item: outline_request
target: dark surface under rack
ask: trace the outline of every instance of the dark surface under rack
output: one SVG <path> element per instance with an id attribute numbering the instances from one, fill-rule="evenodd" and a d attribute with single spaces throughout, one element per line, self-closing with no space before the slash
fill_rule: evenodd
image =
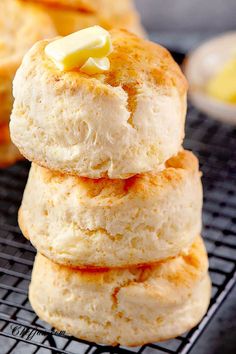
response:
<path id="1" fill-rule="evenodd" d="M 188 353 L 195 343 L 235 283 L 236 259 L 236 128 L 219 123 L 206 117 L 190 106 L 187 121 L 185 147 L 194 151 L 200 159 L 203 178 L 205 198 L 203 218 L 204 226 L 203 234 L 209 255 L 210 271 L 213 284 L 213 291 L 211 303 L 208 313 L 199 326 L 182 336 L 167 342 L 147 345 L 142 347 L 129 349 L 122 347 L 111 348 L 82 341 L 53 332 L 48 325 L 39 320 L 31 308 L 27 296 L 27 292 L 35 251 L 28 241 L 22 236 L 17 225 L 17 213 L 20 203 L 29 168 L 29 163 L 22 162 L 8 169 L 0 170 L 0 354 L 10 353 L 15 354 L 31 354 L 36 353 L 45 354 L 54 353 L 75 354 L 122 353 L 141 353 L 146 354 L 169 353 Z"/>

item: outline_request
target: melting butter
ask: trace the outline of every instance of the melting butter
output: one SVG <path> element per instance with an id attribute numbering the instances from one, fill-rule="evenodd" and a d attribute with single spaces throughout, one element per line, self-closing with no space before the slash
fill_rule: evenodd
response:
<path id="1" fill-rule="evenodd" d="M 108 58 L 107 57 L 101 58 L 92 58 L 90 57 L 86 62 L 79 70 L 89 75 L 92 75 L 101 73 L 110 69 L 110 62 Z"/>
<path id="2" fill-rule="evenodd" d="M 217 99 L 227 103 L 236 104 L 236 58 L 233 58 L 223 66 L 221 70 L 208 82 L 206 89 L 208 94 Z"/>
<path id="3" fill-rule="evenodd" d="M 109 32 L 99 26 L 94 26 L 79 31 L 62 38 L 56 40 L 48 44 L 45 49 L 46 54 L 55 64 L 60 70 L 71 70 L 75 68 L 80 68 L 84 66 L 89 72 L 100 70 L 101 73 L 103 66 L 107 71 L 108 64 L 108 60 L 106 57 L 112 52 L 112 44 Z"/>

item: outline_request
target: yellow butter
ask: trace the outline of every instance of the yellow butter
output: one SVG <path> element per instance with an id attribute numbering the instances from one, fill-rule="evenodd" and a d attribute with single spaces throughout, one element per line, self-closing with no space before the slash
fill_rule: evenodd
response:
<path id="1" fill-rule="evenodd" d="M 208 83 L 206 88 L 208 94 L 217 99 L 227 103 L 236 104 L 236 58 L 234 58 L 225 64 L 225 65 Z"/>
<path id="2" fill-rule="evenodd" d="M 110 62 L 108 58 L 107 57 L 101 58 L 94 58 L 90 57 L 80 69 L 80 71 L 85 73 L 89 75 L 92 75 L 104 72 L 104 71 L 108 71 L 110 68 Z"/>
<path id="3" fill-rule="evenodd" d="M 110 54 L 112 50 L 112 46 L 111 39 L 109 32 L 99 26 L 94 26 L 79 31 L 62 38 L 56 40 L 50 43 L 46 46 L 45 51 L 46 55 L 51 59 L 60 70 L 70 70 L 74 68 L 79 68 L 85 64 L 85 63 L 90 57 L 101 58 L 105 57 Z"/>

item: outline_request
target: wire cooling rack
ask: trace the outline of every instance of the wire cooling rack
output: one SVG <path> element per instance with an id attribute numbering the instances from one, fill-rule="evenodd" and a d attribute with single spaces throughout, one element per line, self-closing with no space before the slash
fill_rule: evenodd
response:
<path id="1" fill-rule="evenodd" d="M 182 336 L 170 341 L 131 349 L 120 347 L 112 348 L 78 340 L 53 331 L 47 324 L 38 319 L 28 302 L 27 293 L 35 251 L 28 241 L 22 236 L 17 225 L 17 214 L 28 172 L 29 164 L 24 162 L 7 169 L 0 171 L 0 353 L 23 354 L 49 354 L 62 353 L 66 354 L 133 353 L 151 354 L 166 353 L 178 353 L 185 354 L 189 352 L 235 283 L 236 261 L 236 128 L 218 123 L 199 113 L 190 106 L 187 121 L 185 147 L 194 151 L 200 159 L 205 193 L 204 213 L 203 214 L 204 228 L 203 232 L 209 256 L 211 277 L 213 284 L 213 292 L 209 311 L 199 326 Z"/>

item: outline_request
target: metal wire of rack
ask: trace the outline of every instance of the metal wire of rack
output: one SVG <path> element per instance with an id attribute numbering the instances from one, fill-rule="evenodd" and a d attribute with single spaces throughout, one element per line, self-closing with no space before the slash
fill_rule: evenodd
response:
<path id="1" fill-rule="evenodd" d="M 24 187 L 27 177 L 29 166 L 27 162 L 20 163 L 10 168 L 0 171 L 0 350 L 1 354 L 19 354 L 23 353 L 32 354 L 50 354 L 61 353 L 68 354 L 131 353 L 147 354 L 170 353 L 188 353 L 208 324 L 216 311 L 222 303 L 235 283 L 236 267 L 236 147 L 236 129 L 211 120 L 190 107 L 188 114 L 185 147 L 194 151 L 199 157 L 203 174 L 203 179 L 205 198 L 203 218 L 204 224 L 203 234 L 208 251 L 213 289 L 211 304 L 207 314 L 199 326 L 182 336 L 170 341 L 156 344 L 151 344 L 137 348 L 107 347 L 65 336 L 52 330 L 48 325 L 40 320 L 33 311 L 28 301 L 27 292 L 35 251 L 28 241 L 23 238 L 17 225 L 17 211 L 20 204 Z"/>

